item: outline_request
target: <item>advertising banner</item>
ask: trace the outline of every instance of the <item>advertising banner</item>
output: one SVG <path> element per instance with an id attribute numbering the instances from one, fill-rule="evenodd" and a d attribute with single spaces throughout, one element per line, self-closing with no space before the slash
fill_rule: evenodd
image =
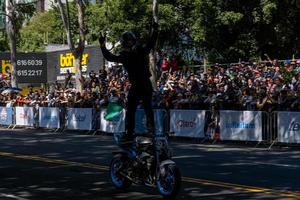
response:
<path id="1" fill-rule="evenodd" d="M 200 138 L 204 137 L 204 133 L 205 115 L 205 111 L 197 110 L 171 110 L 170 113 L 170 132 L 174 132 L 175 136 L 182 136 L 187 137 Z"/>
<path id="2" fill-rule="evenodd" d="M 0 59 L 1 71 L 2 75 L 4 78 L 8 78 L 10 76 L 11 70 L 10 55 L 9 53 L 0 53 Z"/>
<path id="3" fill-rule="evenodd" d="M 0 107 L 0 125 L 11 125 L 13 122 L 13 108 L 11 107 Z"/>
<path id="4" fill-rule="evenodd" d="M 277 120 L 278 126 L 278 142 L 287 143 L 300 143 L 300 112 L 278 112 L 278 116 Z"/>
<path id="5" fill-rule="evenodd" d="M 21 126 L 33 126 L 34 124 L 34 116 L 33 107 L 17 107 L 15 108 L 16 120 L 16 125 Z"/>
<path id="6" fill-rule="evenodd" d="M 39 110 L 39 127 L 48 128 L 60 128 L 60 115 L 59 108 L 51 107 L 40 107 Z"/>
<path id="7" fill-rule="evenodd" d="M 46 53 L 18 53 L 16 56 L 16 71 L 17 79 L 19 83 L 46 83 L 47 81 L 47 57 Z M 6 77 L 8 77 L 11 71 L 10 54 L 8 53 L 1 53 L 0 56 L 0 61 L 2 74 Z"/>
<path id="8" fill-rule="evenodd" d="M 17 79 L 19 83 L 46 83 L 47 81 L 47 58 L 46 53 L 20 53 L 18 54 L 17 55 L 17 67 L 16 65 L 17 73 Z"/>
<path id="9" fill-rule="evenodd" d="M 106 109 L 102 109 L 100 115 L 100 131 L 111 133 L 118 133 L 125 132 L 125 110 L 122 111 L 119 116 L 115 117 L 113 120 L 109 121 L 108 122 L 105 118 L 106 114 Z"/>
<path id="10" fill-rule="evenodd" d="M 227 140 L 248 141 L 262 141 L 262 116 L 261 112 L 247 111 L 220 111 L 220 139 L 223 140 Z"/>
<path id="11" fill-rule="evenodd" d="M 66 74 L 68 70 L 71 73 L 76 73 L 75 60 L 75 58 L 73 54 L 71 53 L 61 53 L 59 56 L 60 70 L 60 74 Z M 82 63 L 82 72 L 86 72 L 87 71 L 87 67 L 88 59 L 89 54 L 85 53 L 82 56 L 81 65 Z"/>
<path id="12" fill-rule="evenodd" d="M 55 50 L 55 48 L 51 49 L 50 48 L 48 54 L 47 52 L 48 76 L 48 80 L 49 82 L 58 81 L 63 81 L 65 80 L 67 71 L 68 71 L 72 74 L 76 73 L 75 63 L 75 59 L 74 56 L 71 51 L 67 48 L 63 50 Z M 98 72 L 101 67 L 103 64 L 103 58 L 102 53 L 100 48 L 96 45 L 97 46 L 86 46 L 83 55 L 81 62 L 82 66 L 82 72 L 83 76 L 88 76 L 90 72 L 95 71 L 93 72 Z"/>
<path id="13" fill-rule="evenodd" d="M 92 108 L 68 108 L 67 113 L 68 118 L 67 119 L 67 128 L 73 130 L 91 130 L 92 128 Z"/>
<path id="14" fill-rule="evenodd" d="M 145 113 L 143 109 L 137 109 L 135 117 L 135 133 L 145 133 L 147 132 L 147 128 L 146 123 L 147 122 Z M 155 133 L 158 134 L 163 134 L 164 122 L 164 114 L 163 110 L 160 110 L 156 109 L 152 111 L 154 112 L 155 127 Z"/>

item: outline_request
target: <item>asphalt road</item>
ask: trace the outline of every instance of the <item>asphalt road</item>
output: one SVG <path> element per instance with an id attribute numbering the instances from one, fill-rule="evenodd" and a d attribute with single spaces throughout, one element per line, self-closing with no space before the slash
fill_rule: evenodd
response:
<path id="1" fill-rule="evenodd" d="M 108 167 L 111 156 L 111 152 L 118 149 L 111 136 L 98 135 L 94 136 L 76 132 L 61 133 L 39 130 L 12 130 L 0 129 L 0 199 L 6 200 L 36 200 L 99 200 L 118 199 L 143 200 L 162 199 L 155 188 L 134 185 L 127 191 L 116 190 L 110 182 L 108 174 Z M 190 141 L 177 141 L 170 141 L 174 154 L 174 160 L 180 168 L 183 178 L 182 186 L 177 199 L 226 199 L 230 200 L 237 199 L 300 199 L 300 149 L 276 148 L 270 150 L 263 148 L 256 148 L 249 146 L 240 146 L 224 144 L 200 144 Z"/>

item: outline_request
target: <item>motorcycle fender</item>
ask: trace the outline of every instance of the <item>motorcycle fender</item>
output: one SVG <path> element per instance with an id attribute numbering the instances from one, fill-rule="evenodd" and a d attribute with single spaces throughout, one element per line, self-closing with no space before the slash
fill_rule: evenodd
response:
<path id="1" fill-rule="evenodd" d="M 176 165 L 176 163 L 174 161 L 170 160 L 164 160 L 164 161 L 160 163 L 160 168 L 159 172 L 160 176 L 164 177 L 165 175 L 165 166 L 170 165 Z"/>
<path id="2" fill-rule="evenodd" d="M 127 156 L 131 158 L 134 158 L 136 156 L 133 152 L 127 151 L 123 150 L 125 151 L 120 151 L 112 152 L 113 157 L 114 156 L 119 154 L 122 155 Z"/>
<path id="3" fill-rule="evenodd" d="M 127 152 L 123 151 L 115 151 L 117 152 L 112 152 L 113 157 L 114 156 L 119 154 L 122 155 L 127 155 Z"/>
<path id="4" fill-rule="evenodd" d="M 174 161 L 170 160 L 165 160 L 160 163 L 160 168 L 164 167 L 166 165 L 176 165 L 176 163 Z"/>

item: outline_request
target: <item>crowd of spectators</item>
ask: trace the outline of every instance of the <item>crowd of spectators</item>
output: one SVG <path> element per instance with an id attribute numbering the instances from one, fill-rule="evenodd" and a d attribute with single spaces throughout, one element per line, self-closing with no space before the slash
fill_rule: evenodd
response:
<path id="1" fill-rule="evenodd" d="M 257 63 L 243 63 L 223 65 L 217 64 L 211 66 L 206 69 L 202 68 L 195 70 L 186 66 L 179 67 L 174 63 L 167 66 L 165 62 L 161 63 L 162 67 L 158 71 L 159 76 L 155 90 L 153 94 L 153 107 L 165 109 L 209 109 L 213 105 L 219 109 L 236 110 L 258 110 L 270 112 L 282 110 L 287 111 L 300 111 L 300 62 L 296 60 L 281 62 L 274 60 Z M 110 101 L 116 101 L 123 105 L 126 105 L 126 98 L 130 85 L 126 72 L 120 67 L 113 67 L 106 70 L 102 69 L 97 72 L 90 72 L 88 76 L 81 79 L 84 88 L 82 93 L 78 92 L 74 88 L 74 81 L 71 75 L 67 74 L 65 82 L 61 83 L 56 82 L 52 84 L 46 89 L 32 90 L 26 95 L 22 95 L 17 92 L 12 92 L 0 95 L 0 106 L 47 106 L 52 107 L 56 106 L 61 107 L 91 107 L 97 109 L 107 106 Z"/>

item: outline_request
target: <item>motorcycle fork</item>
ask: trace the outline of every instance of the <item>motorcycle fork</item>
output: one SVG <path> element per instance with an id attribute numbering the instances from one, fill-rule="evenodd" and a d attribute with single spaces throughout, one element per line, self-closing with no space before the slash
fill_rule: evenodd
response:
<path id="1" fill-rule="evenodd" d="M 156 146 L 155 149 L 155 168 L 156 168 L 155 170 L 154 181 L 158 180 L 159 176 L 160 172 L 159 174 L 160 170 L 160 165 L 159 154 L 159 150 L 156 149 Z"/>

